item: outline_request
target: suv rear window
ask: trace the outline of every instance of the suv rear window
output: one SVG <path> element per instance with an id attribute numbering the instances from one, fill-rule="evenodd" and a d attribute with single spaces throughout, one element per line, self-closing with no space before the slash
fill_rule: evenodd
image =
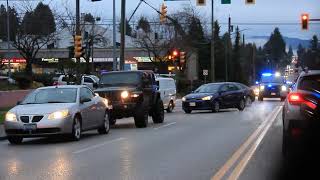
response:
<path id="1" fill-rule="evenodd" d="M 320 75 L 315 75 L 311 76 L 306 76 L 301 79 L 299 84 L 298 89 L 303 90 L 311 91 L 315 91 L 320 93 Z"/>

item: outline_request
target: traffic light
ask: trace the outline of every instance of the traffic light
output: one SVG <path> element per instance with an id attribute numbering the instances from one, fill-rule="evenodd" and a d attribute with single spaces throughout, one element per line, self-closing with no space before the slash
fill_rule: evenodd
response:
<path id="1" fill-rule="evenodd" d="M 308 30 L 309 20 L 309 14 L 302 14 L 301 17 L 301 22 L 302 30 Z"/>
<path id="2" fill-rule="evenodd" d="M 205 6 L 206 4 L 206 0 L 197 0 L 197 6 Z"/>
<path id="3" fill-rule="evenodd" d="M 75 35 L 74 50 L 74 57 L 76 58 L 80 58 L 82 55 L 82 48 L 83 50 L 82 45 L 82 36 L 80 35 Z"/>
<path id="4" fill-rule="evenodd" d="M 181 51 L 180 54 L 180 61 L 181 63 L 185 63 L 186 59 L 185 52 Z"/>
<path id="5" fill-rule="evenodd" d="M 246 2 L 246 4 L 250 5 L 251 4 L 255 4 L 255 0 L 245 0 Z"/>
<path id="6" fill-rule="evenodd" d="M 167 6 L 163 3 L 161 7 L 160 12 L 161 13 L 160 16 L 160 23 L 162 23 L 162 24 L 166 21 L 167 17 Z"/>

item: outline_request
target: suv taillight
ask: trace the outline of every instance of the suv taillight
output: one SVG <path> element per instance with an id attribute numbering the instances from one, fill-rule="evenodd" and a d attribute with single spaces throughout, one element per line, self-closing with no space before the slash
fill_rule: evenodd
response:
<path id="1" fill-rule="evenodd" d="M 312 102 L 305 99 L 301 93 L 290 93 L 288 96 L 288 102 L 292 105 L 299 105 L 304 104 L 311 108 L 312 109 L 316 109 L 317 107 L 317 105 Z"/>

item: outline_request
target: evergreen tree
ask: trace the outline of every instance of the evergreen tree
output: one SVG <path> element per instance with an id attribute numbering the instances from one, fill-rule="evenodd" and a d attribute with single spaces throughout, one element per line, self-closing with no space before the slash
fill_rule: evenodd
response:
<path id="1" fill-rule="evenodd" d="M 83 18 L 84 22 L 94 23 L 95 21 L 95 19 L 91 13 L 88 13 L 84 14 Z"/>
<path id="2" fill-rule="evenodd" d="M 319 47 L 320 49 L 319 44 L 318 37 L 315 35 L 314 35 L 311 40 L 310 43 L 310 49 L 314 51 L 317 51 L 318 49 Z"/>
<path id="3" fill-rule="evenodd" d="M 277 69 L 281 65 L 279 65 L 285 56 L 286 54 L 286 44 L 280 32 L 279 28 L 275 28 L 274 32 L 271 35 L 268 41 L 265 45 L 264 48 L 267 54 L 269 54 L 269 57 L 271 61 L 272 67 Z"/>
<path id="4" fill-rule="evenodd" d="M 214 44 L 215 60 L 215 70 L 216 80 L 221 81 L 225 80 L 226 76 L 225 78 L 225 51 L 224 44 L 220 36 L 220 27 L 218 21 L 215 21 L 214 28 L 214 37 L 213 35 L 214 40 Z"/>
<path id="5" fill-rule="evenodd" d="M 13 41 L 14 41 L 17 33 L 19 24 L 19 20 L 18 15 L 15 9 L 16 8 L 11 8 L 9 5 L 9 18 L 10 36 L 10 40 Z M 7 41 L 7 11 L 4 5 L 1 5 L 0 8 L 0 39 Z"/>
<path id="6" fill-rule="evenodd" d="M 230 78 L 232 81 L 241 82 L 242 78 L 242 71 L 240 65 L 240 56 L 241 40 L 241 36 L 240 31 L 238 26 L 237 25 L 235 37 L 235 41 L 233 49 L 233 56 L 230 70 L 231 76 Z"/>

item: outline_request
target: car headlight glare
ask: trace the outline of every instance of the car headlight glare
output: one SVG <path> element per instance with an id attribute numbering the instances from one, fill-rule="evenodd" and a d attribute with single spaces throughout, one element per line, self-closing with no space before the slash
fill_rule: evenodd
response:
<path id="1" fill-rule="evenodd" d="M 103 99 L 103 103 L 104 103 L 106 107 L 107 105 L 108 107 L 109 103 L 107 99 Z"/>
<path id="2" fill-rule="evenodd" d="M 260 91 L 263 91 L 265 88 L 265 86 L 260 86 Z"/>
<path id="3" fill-rule="evenodd" d="M 129 97 L 129 92 L 127 91 L 123 91 L 121 94 L 121 98 L 125 99 Z"/>
<path id="4" fill-rule="evenodd" d="M 287 91 L 287 87 L 283 85 L 281 87 L 282 92 L 283 91 Z"/>
<path id="5" fill-rule="evenodd" d="M 203 97 L 202 100 L 211 100 L 212 96 L 205 96 L 207 97 Z"/>
<path id="6" fill-rule="evenodd" d="M 17 121 L 17 117 L 14 113 L 8 112 L 7 111 L 5 118 L 6 121 Z"/>
<path id="7" fill-rule="evenodd" d="M 48 117 L 48 119 L 51 120 L 62 119 L 68 116 L 69 115 L 69 111 L 67 110 L 60 110 L 62 111 L 58 111 L 51 113 Z"/>
<path id="8" fill-rule="evenodd" d="M 187 100 L 186 99 L 184 96 L 182 99 L 183 102 Z"/>

